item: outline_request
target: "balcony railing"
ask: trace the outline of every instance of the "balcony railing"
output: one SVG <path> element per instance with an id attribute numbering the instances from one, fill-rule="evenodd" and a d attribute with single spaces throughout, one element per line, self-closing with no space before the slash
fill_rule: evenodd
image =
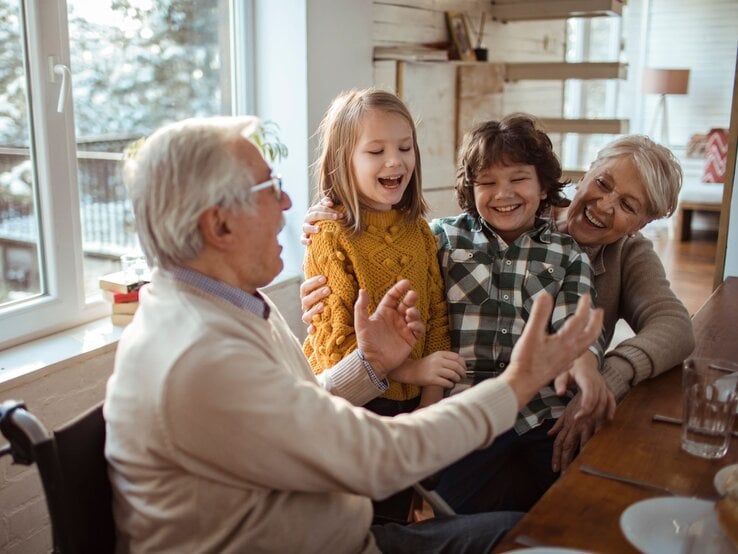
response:
<path id="1" fill-rule="evenodd" d="M 137 243 L 131 207 L 122 181 L 121 164 L 123 157 L 122 151 L 131 139 L 114 139 L 77 144 L 79 148 L 114 149 L 118 152 L 83 150 L 78 151 L 77 156 L 83 250 L 87 256 L 117 257 L 135 247 Z M 35 215 L 34 196 L 31 182 L 32 170 L 28 148 L 0 148 L 0 241 L 11 241 L 16 244 L 25 243 L 36 246 L 38 240 L 38 228 Z"/>

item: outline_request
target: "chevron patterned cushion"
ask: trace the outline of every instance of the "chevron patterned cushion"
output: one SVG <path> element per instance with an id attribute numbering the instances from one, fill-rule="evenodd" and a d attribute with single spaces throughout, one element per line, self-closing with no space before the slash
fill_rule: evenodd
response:
<path id="1" fill-rule="evenodd" d="M 702 182 L 723 183 L 726 167 L 728 144 L 728 129 L 714 128 L 709 131 L 705 156 L 706 156 L 706 163 Z"/>

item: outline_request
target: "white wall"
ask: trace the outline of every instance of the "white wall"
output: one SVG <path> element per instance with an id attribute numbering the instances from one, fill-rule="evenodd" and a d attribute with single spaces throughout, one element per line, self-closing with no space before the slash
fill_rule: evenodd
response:
<path id="1" fill-rule="evenodd" d="M 280 238 L 287 275 L 301 274 L 303 249 L 299 242 L 303 217 L 312 197 L 309 167 L 314 158 L 314 145 L 311 139 L 330 101 L 342 90 L 372 85 L 371 3 L 363 0 L 344 0 L 337 2 L 326 0 L 254 0 L 254 14 L 256 23 L 255 50 L 255 110 L 260 117 L 277 122 L 281 127 L 280 137 L 289 149 L 289 157 L 277 167 L 285 179 L 285 188 L 292 198 L 293 207 L 286 215 L 286 226 Z"/>
<path id="2" fill-rule="evenodd" d="M 685 146 L 693 133 L 705 133 L 712 127 L 729 127 L 736 46 L 738 42 L 738 2 L 734 0 L 629 0 L 623 14 L 626 60 L 629 65 L 629 78 L 623 89 L 621 111 L 623 116 L 632 118 L 632 132 L 648 133 L 658 96 L 640 94 L 641 74 L 643 67 L 670 68 L 687 68 L 691 69 L 688 95 L 672 95 L 667 98 L 669 117 L 670 145 Z M 631 102 L 634 97 L 638 99 L 637 103 Z"/>

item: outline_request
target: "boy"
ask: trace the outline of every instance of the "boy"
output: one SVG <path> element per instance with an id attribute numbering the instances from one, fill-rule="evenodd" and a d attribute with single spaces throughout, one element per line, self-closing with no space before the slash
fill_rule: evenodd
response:
<path id="1" fill-rule="evenodd" d="M 545 290 L 554 296 L 556 303 L 550 327 L 556 331 L 573 312 L 579 297 L 586 292 L 594 296 L 593 276 L 589 260 L 572 238 L 557 232 L 552 221 L 540 217 L 553 205 L 565 205 L 560 165 L 547 135 L 538 129 L 533 117 L 517 113 L 501 120 L 481 123 L 466 134 L 459 154 L 456 195 L 464 214 L 435 220 L 430 224 L 439 241 L 439 258 L 447 292 L 452 348 L 466 359 L 468 372 L 467 386 L 500 374 L 510 361 L 511 351 L 527 320 L 535 296 Z M 551 469 L 553 438 L 547 434 L 571 397 L 564 379 L 542 389 L 518 415 L 514 428 L 485 450 L 475 452 L 445 470 L 437 490 L 457 512 L 466 513 L 500 509 L 527 510 L 558 477 Z M 601 342 L 577 359 L 569 374 L 581 388 L 589 387 L 609 403 L 607 388 L 598 371 L 603 353 Z"/>

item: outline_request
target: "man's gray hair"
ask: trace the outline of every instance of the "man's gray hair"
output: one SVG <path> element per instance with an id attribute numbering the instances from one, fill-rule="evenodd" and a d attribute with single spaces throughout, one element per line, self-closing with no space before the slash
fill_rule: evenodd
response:
<path id="1" fill-rule="evenodd" d="M 683 179 L 682 169 L 674 154 L 667 148 L 642 135 L 627 135 L 611 142 L 601 149 L 592 163 L 590 168 L 595 168 L 610 159 L 626 156 L 630 156 L 634 163 L 644 183 L 650 206 L 649 215 L 655 219 L 666 217 L 672 214 L 676 208 Z"/>
<path id="2" fill-rule="evenodd" d="M 253 116 L 231 117 L 194 118 L 165 126 L 146 139 L 142 147 L 124 165 L 124 178 L 133 206 L 139 239 L 150 266 L 170 267 L 180 265 L 197 257 L 201 251 L 203 244 L 198 222 L 205 209 L 217 205 L 229 208 L 250 203 L 246 185 L 255 185 L 253 171 L 235 156 L 234 144 L 253 135 L 259 128 L 259 119 Z"/>

